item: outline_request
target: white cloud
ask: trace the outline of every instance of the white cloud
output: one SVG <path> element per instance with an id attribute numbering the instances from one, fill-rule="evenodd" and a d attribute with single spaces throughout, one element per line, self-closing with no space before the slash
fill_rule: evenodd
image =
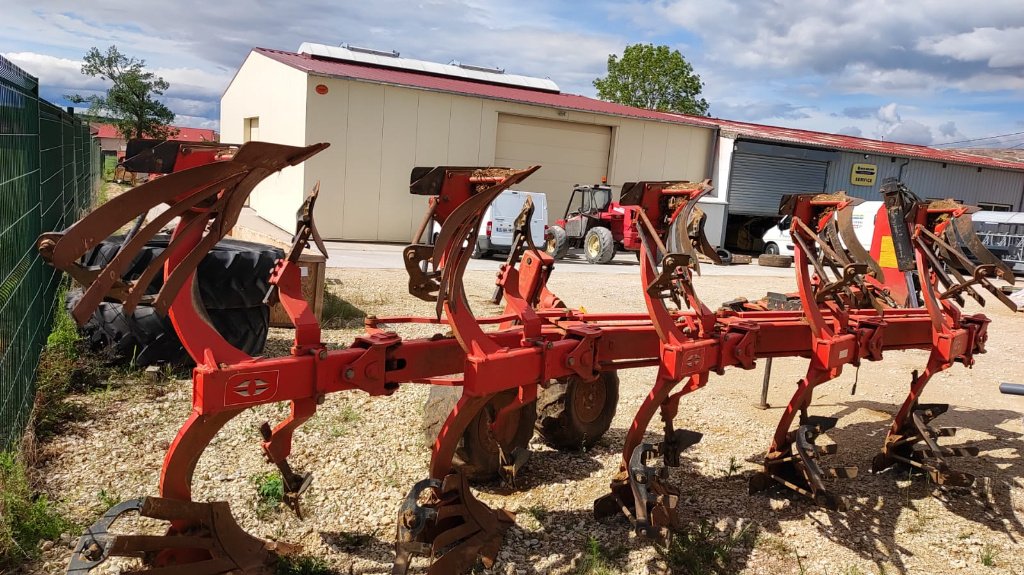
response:
<path id="1" fill-rule="evenodd" d="M 1024 51 L 1020 50 L 1024 42 L 1024 27 L 1000 29 L 992 27 L 982 27 L 971 31 L 950 36 L 935 36 L 921 39 L 917 44 L 918 48 L 927 53 L 950 57 L 962 61 L 979 61 L 986 62 L 990 68 L 1024 67 Z"/>

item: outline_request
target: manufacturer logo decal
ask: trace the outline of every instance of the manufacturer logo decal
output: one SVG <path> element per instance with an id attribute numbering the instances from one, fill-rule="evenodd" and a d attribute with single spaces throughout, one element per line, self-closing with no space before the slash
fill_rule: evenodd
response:
<path id="1" fill-rule="evenodd" d="M 234 405 L 266 402 L 273 399 L 277 392 L 279 375 L 278 371 L 260 372 L 239 374 L 229 379 L 225 388 L 224 405 Z"/>

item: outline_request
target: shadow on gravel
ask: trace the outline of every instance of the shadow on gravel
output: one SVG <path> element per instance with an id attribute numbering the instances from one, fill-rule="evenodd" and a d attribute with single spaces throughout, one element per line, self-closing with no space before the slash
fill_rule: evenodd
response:
<path id="1" fill-rule="evenodd" d="M 932 516 L 919 506 L 920 501 L 933 498 L 962 519 L 1005 534 L 1011 541 L 1019 542 L 1024 528 L 1014 512 L 1011 491 L 1024 475 L 1024 463 L 1018 441 L 1020 434 L 997 427 L 1008 422 L 1019 422 L 1020 414 L 1009 410 L 989 410 L 952 407 L 936 421 L 936 425 L 970 429 L 989 435 L 987 439 L 971 441 L 942 440 L 941 445 L 976 445 L 981 452 L 980 457 L 956 457 L 946 459 L 952 468 L 973 474 L 978 478 L 972 488 L 942 489 L 935 485 L 924 474 L 911 474 L 908 467 L 894 467 L 877 475 L 870 474 L 870 461 L 883 444 L 890 422 L 886 420 L 843 425 L 842 417 L 861 409 L 893 415 L 899 406 L 871 401 L 852 401 L 831 415 L 840 418 L 840 424 L 825 435 L 838 446 L 838 454 L 823 458 L 824 465 L 857 465 L 861 471 L 857 478 L 836 481 L 830 485 L 839 494 L 847 496 L 850 508 L 842 513 L 822 510 L 798 496 L 790 497 L 793 504 L 775 514 L 775 521 L 809 519 L 825 537 L 874 563 L 882 570 L 891 565 L 900 573 L 907 573 L 905 559 L 913 554 L 897 542 L 897 527 L 902 518 L 904 524 L 898 535 L 926 532 L 937 527 Z M 747 457 L 748 462 L 759 463 L 763 460 L 763 452 Z M 1013 454 L 989 455 L 989 451 L 1013 449 Z M 793 495 L 779 487 L 772 494 Z M 825 515 L 811 516 L 808 512 L 816 508 Z M 766 530 L 776 532 L 777 528 L 764 524 Z M 966 522 L 961 532 L 971 534 Z"/>

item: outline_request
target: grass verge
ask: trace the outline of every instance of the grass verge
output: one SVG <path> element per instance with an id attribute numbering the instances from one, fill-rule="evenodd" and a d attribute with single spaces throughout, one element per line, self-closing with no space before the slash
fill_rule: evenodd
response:
<path id="1" fill-rule="evenodd" d="M 0 452 L 0 570 L 12 569 L 39 556 L 40 542 L 57 540 L 63 532 L 75 530 L 76 526 L 63 517 L 46 495 L 35 493 L 30 482 L 28 471 L 21 457 L 11 452 Z"/>

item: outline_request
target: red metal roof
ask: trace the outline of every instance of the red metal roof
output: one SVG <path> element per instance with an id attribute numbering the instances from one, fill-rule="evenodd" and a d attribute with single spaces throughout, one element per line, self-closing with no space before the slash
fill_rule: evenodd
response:
<path id="1" fill-rule="evenodd" d="M 170 127 L 178 132 L 169 138 L 170 140 L 195 142 L 208 141 L 218 141 L 218 136 L 215 130 L 208 129 L 195 128 L 175 126 Z M 122 137 L 114 124 L 98 123 L 93 123 L 91 126 L 97 130 L 97 137 L 104 138 L 112 138 L 119 139 Z"/>
<path id="2" fill-rule="evenodd" d="M 423 89 L 603 114 L 653 120 L 720 129 L 742 137 L 863 153 L 871 153 L 985 167 L 1024 171 L 1024 163 L 929 147 L 788 128 L 650 110 L 617 104 L 573 94 L 551 93 L 460 79 L 312 57 L 310 55 L 255 47 L 254 51 L 272 59 L 310 74 L 362 80 L 372 82 L 415 87 Z"/>

